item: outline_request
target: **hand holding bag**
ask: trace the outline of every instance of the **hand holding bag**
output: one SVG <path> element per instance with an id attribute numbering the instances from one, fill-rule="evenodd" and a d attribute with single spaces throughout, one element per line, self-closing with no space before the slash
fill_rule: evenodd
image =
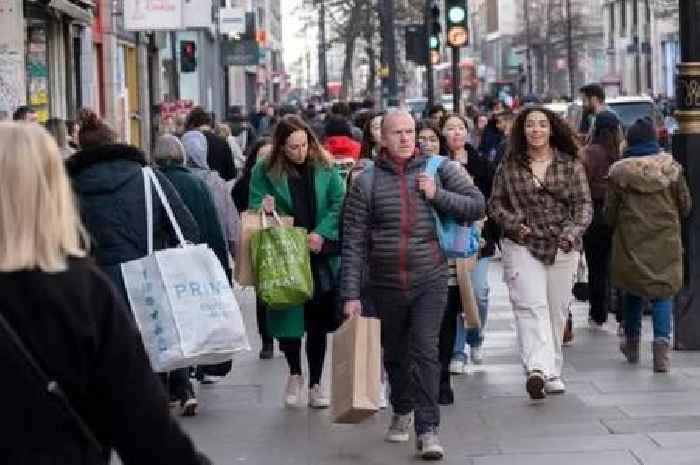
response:
<path id="1" fill-rule="evenodd" d="M 157 178 L 150 168 L 143 168 L 146 208 L 148 255 L 142 258 L 121 264 L 122 273 L 130 305 L 154 371 L 162 372 L 190 366 L 220 363 L 230 360 L 235 352 L 250 349 L 239 307 L 222 266 L 212 250 L 205 245 L 192 245 L 187 243 Z M 153 251 L 153 205 L 151 185 L 155 188 L 180 244 L 177 248 Z"/>
<path id="2" fill-rule="evenodd" d="M 263 229 L 253 234 L 250 241 L 251 253 L 251 260 L 256 279 L 256 285 L 258 296 L 270 309 L 284 309 L 294 306 L 302 305 L 313 297 L 314 287 L 307 231 L 302 228 L 285 226 L 277 213 L 273 211 L 273 217 L 277 224 L 268 228 L 266 215 L 261 211 L 261 221 Z"/>
<path id="3" fill-rule="evenodd" d="M 373 318 L 358 317 L 347 320 L 336 332 L 333 337 L 333 361 L 331 405 L 334 423 L 358 423 L 378 412 L 380 394 L 381 324 L 380 320 Z"/>
<path id="4" fill-rule="evenodd" d="M 236 245 L 235 270 L 234 278 L 239 285 L 244 286 L 255 286 L 255 280 L 251 260 L 250 249 L 250 239 L 254 233 L 263 229 L 261 216 L 259 212 L 255 211 L 246 211 L 241 214 L 241 232 L 240 239 Z M 293 226 L 293 217 L 281 216 L 280 218 L 283 224 L 287 226 Z"/>

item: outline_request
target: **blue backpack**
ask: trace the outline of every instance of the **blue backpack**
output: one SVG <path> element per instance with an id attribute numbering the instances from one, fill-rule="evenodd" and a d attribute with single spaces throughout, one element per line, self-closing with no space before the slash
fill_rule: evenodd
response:
<path id="1" fill-rule="evenodd" d="M 436 225 L 436 230 L 441 248 L 448 258 L 468 258 L 478 253 L 480 246 L 480 242 L 481 236 L 479 228 L 471 224 L 466 224 L 456 221 L 453 217 L 441 214 L 433 207 L 432 210 Z M 439 177 L 437 173 L 439 166 L 447 159 L 443 156 L 435 155 L 429 157 L 426 169 L 426 173 L 434 177 L 439 185 Z"/>
<path id="2" fill-rule="evenodd" d="M 460 223 L 450 216 L 441 214 L 434 208 L 432 208 L 439 244 L 446 257 L 451 259 L 472 257 L 480 251 L 481 232 L 475 225 Z M 374 164 L 372 163 L 363 170 L 360 182 L 366 182 L 365 189 L 369 191 L 372 199 L 370 209 L 373 213 L 374 207 L 373 203 L 374 195 Z M 440 180 L 437 171 L 441 164 L 447 159 L 443 156 L 435 155 L 429 157 L 426 167 L 426 173 L 434 177 L 439 186 Z"/>

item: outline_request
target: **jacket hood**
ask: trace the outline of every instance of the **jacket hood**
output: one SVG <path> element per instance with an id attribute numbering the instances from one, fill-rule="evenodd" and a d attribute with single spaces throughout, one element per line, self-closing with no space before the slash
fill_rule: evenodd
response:
<path id="1" fill-rule="evenodd" d="M 144 153 L 138 148 L 123 144 L 107 144 L 101 146 L 84 149 L 78 152 L 66 161 L 66 167 L 67 171 L 74 181 L 74 187 L 77 192 L 83 194 L 97 194 L 114 192 L 137 176 L 141 176 L 141 168 L 147 165 Z"/>
<path id="2" fill-rule="evenodd" d="M 342 155 L 355 157 L 359 156 L 362 146 L 350 137 L 346 136 L 331 136 L 326 138 L 325 147 L 335 156 Z"/>
<path id="3" fill-rule="evenodd" d="M 182 141 L 186 154 L 186 166 L 209 170 L 209 167 L 207 159 L 208 145 L 207 140 L 203 133 L 196 130 L 188 131 L 182 136 Z"/>
<path id="4" fill-rule="evenodd" d="M 609 178 L 610 183 L 623 191 L 629 191 L 646 194 L 666 190 L 673 182 L 677 181 L 682 172 L 682 168 L 673 158 L 670 154 L 662 152 L 656 155 L 641 157 L 633 157 L 618 161 L 610 167 Z"/>

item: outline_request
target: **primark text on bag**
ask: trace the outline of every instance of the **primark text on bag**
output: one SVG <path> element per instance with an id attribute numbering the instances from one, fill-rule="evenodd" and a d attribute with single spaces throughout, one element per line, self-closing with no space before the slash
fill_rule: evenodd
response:
<path id="1" fill-rule="evenodd" d="M 138 326 L 154 371 L 163 372 L 195 365 L 203 365 L 223 362 L 231 359 L 234 353 L 243 350 L 250 350 L 241 313 L 224 270 L 214 253 L 205 244 L 195 245 L 187 244 L 166 197 L 153 171 L 149 168 L 143 168 L 146 199 L 146 214 L 148 241 L 148 256 L 122 264 L 122 273 L 130 305 Z M 153 251 L 153 208 L 152 187 L 156 192 L 179 241 L 179 247 L 157 251 Z"/>

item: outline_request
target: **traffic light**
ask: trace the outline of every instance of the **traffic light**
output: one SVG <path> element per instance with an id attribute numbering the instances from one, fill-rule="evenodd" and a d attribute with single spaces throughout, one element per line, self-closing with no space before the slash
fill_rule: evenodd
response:
<path id="1" fill-rule="evenodd" d="M 430 25 L 429 46 L 430 60 L 432 64 L 438 64 L 441 58 L 440 51 L 441 46 L 440 35 L 441 31 L 440 12 L 438 5 L 434 3 L 430 10 Z"/>
<path id="2" fill-rule="evenodd" d="M 197 62 L 196 61 L 196 43 L 193 41 L 180 41 L 180 54 L 181 72 L 185 73 L 194 72 L 196 69 Z"/>
<path id="3" fill-rule="evenodd" d="M 467 0 L 445 0 L 446 12 L 446 33 L 448 45 L 452 47 L 462 47 L 468 45 L 469 39 L 468 19 Z"/>

